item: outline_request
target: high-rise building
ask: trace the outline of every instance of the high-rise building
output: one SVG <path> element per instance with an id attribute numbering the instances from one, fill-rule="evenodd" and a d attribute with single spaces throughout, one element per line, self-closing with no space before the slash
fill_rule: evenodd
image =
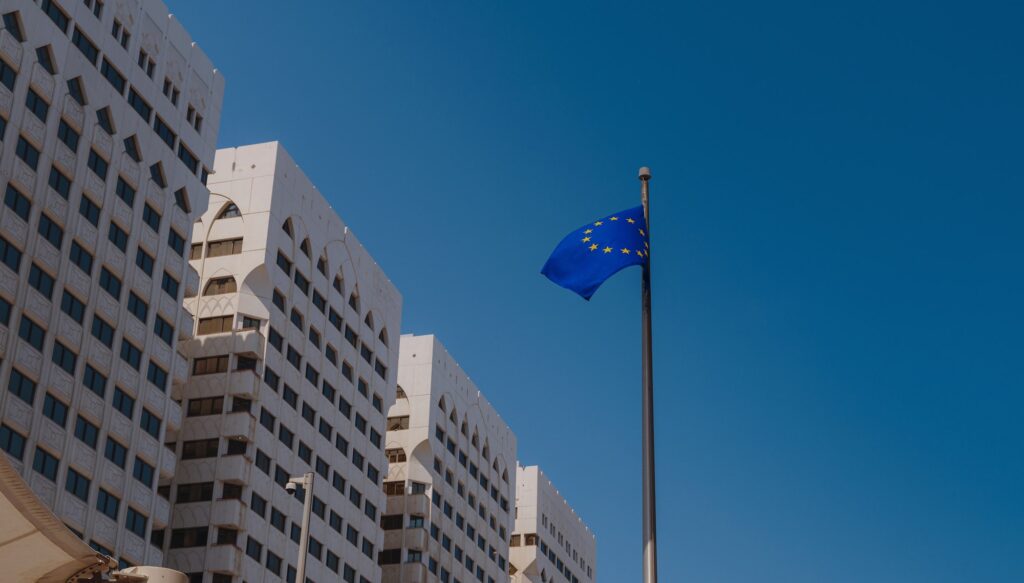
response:
<path id="1" fill-rule="evenodd" d="M 397 398 L 389 413 L 386 452 L 390 465 L 384 486 L 388 504 L 380 525 L 385 529 L 384 548 L 380 554 L 384 583 L 439 581 L 443 583 L 508 582 L 509 535 L 513 527 L 513 504 L 516 479 L 516 436 L 435 336 L 402 335 L 400 348 Z"/>
<path id="2" fill-rule="evenodd" d="M 594 535 L 538 466 L 519 467 L 517 471 L 515 528 L 511 538 L 512 583 L 590 583 L 596 580 L 596 541 Z"/>
<path id="3" fill-rule="evenodd" d="M 300 488 L 293 496 L 284 489 L 289 477 L 312 472 L 315 478 L 306 576 L 312 581 L 378 582 L 381 576 L 376 557 L 384 538 L 378 522 L 386 504 L 382 485 L 387 465 L 384 452 L 385 412 L 394 400 L 398 362 L 401 297 L 371 256 L 280 144 L 276 142 L 218 150 L 211 180 L 209 209 L 195 225 L 190 261 L 200 274 L 199 293 L 184 302 L 197 319 L 195 338 L 180 345 L 190 362 L 190 377 L 183 390 L 184 421 L 169 441 L 179 460 L 170 493 L 174 504 L 166 541 L 168 565 L 206 583 L 294 580 L 305 494 Z"/>
<path id="4" fill-rule="evenodd" d="M 158 483 L 173 476 L 177 456 L 162 446 L 165 434 L 174 434 L 181 421 L 181 408 L 173 399 L 188 375 L 186 360 L 176 351 L 176 342 L 192 335 L 192 318 L 182 307 L 182 296 L 199 284 L 185 257 L 194 219 L 206 211 L 208 194 L 205 183 L 214 155 L 225 82 L 182 26 L 159 0 L 4 0 L 0 5 L 0 184 L 4 200 L 0 213 L 0 445 L 33 490 L 72 529 L 95 548 L 128 564 L 162 564 L 159 536 L 170 517 L 170 502 L 158 492 Z"/>

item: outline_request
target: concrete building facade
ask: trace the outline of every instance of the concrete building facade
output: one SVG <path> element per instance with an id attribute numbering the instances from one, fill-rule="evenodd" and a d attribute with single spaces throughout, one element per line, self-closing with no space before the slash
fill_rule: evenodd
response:
<path id="1" fill-rule="evenodd" d="M 163 554 L 157 542 L 170 517 L 170 502 L 158 492 L 158 483 L 173 476 L 177 456 L 162 446 L 165 435 L 177 432 L 182 411 L 174 399 L 187 377 L 187 365 L 175 345 L 192 334 L 192 317 L 182 308 L 182 296 L 198 287 L 198 275 L 188 266 L 187 255 L 193 220 L 205 212 L 208 195 L 205 183 L 213 161 L 224 88 L 223 78 L 159 0 L 4 0 L 0 5 L 0 184 L 4 198 L 0 215 L 0 446 L 33 490 L 60 519 L 97 550 L 118 558 L 121 564 L 163 564 Z"/>
<path id="2" fill-rule="evenodd" d="M 596 540 L 594 535 L 538 466 L 517 467 L 515 530 L 511 538 L 512 583 L 588 583 L 596 580 Z"/>
<path id="3" fill-rule="evenodd" d="M 388 505 L 380 523 L 385 530 L 384 547 L 380 557 L 385 583 L 406 583 L 434 581 L 445 583 L 508 582 L 508 543 L 513 524 L 516 446 L 515 435 L 435 336 L 402 335 L 400 345 L 398 391 L 395 403 L 389 411 L 386 452 L 390 465 L 384 486 Z"/>
<path id="4" fill-rule="evenodd" d="M 310 581 L 363 583 L 381 580 L 376 558 L 384 538 L 378 522 L 386 504 L 382 484 L 388 467 L 384 452 L 385 413 L 395 399 L 402 297 L 346 225 L 278 142 L 218 150 L 208 210 L 196 224 L 190 258 L 200 277 L 199 293 L 184 302 L 196 318 L 195 338 L 180 345 L 190 362 L 189 379 L 183 391 L 181 430 L 168 437 L 179 460 L 173 483 L 167 487 L 173 504 L 171 528 L 165 539 L 168 566 L 190 574 L 195 582 L 283 581 L 294 579 L 305 493 L 288 494 L 284 486 L 290 476 L 315 473 L 307 576 Z"/>

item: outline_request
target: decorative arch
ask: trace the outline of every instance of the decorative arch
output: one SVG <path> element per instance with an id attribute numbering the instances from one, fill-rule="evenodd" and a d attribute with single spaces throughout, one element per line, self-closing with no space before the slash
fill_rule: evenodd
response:
<path id="1" fill-rule="evenodd" d="M 290 217 L 286 219 L 282 225 L 282 229 L 290 238 L 294 239 L 294 228 L 292 223 L 292 219 Z"/>
<path id="2" fill-rule="evenodd" d="M 241 212 L 235 203 L 228 201 L 222 208 L 215 217 L 215 220 L 230 218 L 241 217 Z"/>
<path id="3" fill-rule="evenodd" d="M 438 406 L 441 411 L 447 412 L 447 408 L 445 398 L 442 394 L 438 403 Z"/>
<path id="4" fill-rule="evenodd" d="M 457 424 L 457 412 L 455 407 L 453 406 L 451 412 L 449 416 L 449 420 L 454 424 Z"/>
<path id="5" fill-rule="evenodd" d="M 332 284 L 333 288 L 340 294 L 344 297 L 344 282 L 341 274 L 336 275 Z"/>
<path id="6" fill-rule="evenodd" d="M 364 323 L 369 326 L 371 330 L 375 329 L 374 320 L 373 313 L 372 315 L 372 310 L 368 310 L 365 318 L 364 319 Z"/>
<path id="7" fill-rule="evenodd" d="M 300 244 L 299 248 L 306 256 L 308 259 L 311 255 L 311 249 L 309 239 L 307 236 Z"/>
<path id="8" fill-rule="evenodd" d="M 328 269 L 326 253 L 325 251 L 320 257 L 317 262 L 316 268 L 326 279 L 327 277 Z"/>
<path id="9" fill-rule="evenodd" d="M 233 276 L 224 276 L 211 278 L 203 289 L 202 296 L 218 295 L 237 292 L 237 282 Z"/>
<path id="10" fill-rule="evenodd" d="M 382 327 L 380 332 L 378 336 L 378 340 L 380 340 L 385 347 L 389 346 L 389 341 L 387 332 L 386 327 Z"/>

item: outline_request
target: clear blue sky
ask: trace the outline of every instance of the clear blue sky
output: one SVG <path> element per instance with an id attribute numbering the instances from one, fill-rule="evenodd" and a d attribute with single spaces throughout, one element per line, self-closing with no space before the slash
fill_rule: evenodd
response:
<path id="1" fill-rule="evenodd" d="M 1022 9 L 1012 3 L 744 1 L 628 2 L 168 2 L 227 78 L 227 93 L 220 142 L 224 147 L 280 139 L 356 232 L 404 295 L 403 331 L 438 334 L 517 433 L 521 460 L 542 466 L 598 534 L 600 579 L 606 583 L 640 580 L 639 270 L 624 271 L 587 303 L 538 275 L 546 256 L 565 233 L 590 219 L 637 204 L 639 165 L 652 167 L 661 580 L 671 582 L 1024 582 L 1024 233 L 1024 97 Z"/>

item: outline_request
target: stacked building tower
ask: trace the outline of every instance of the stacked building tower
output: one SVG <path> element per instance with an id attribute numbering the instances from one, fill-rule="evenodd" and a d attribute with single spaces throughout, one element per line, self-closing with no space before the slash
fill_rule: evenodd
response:
<path id="1" fill-rule="evenodd" d="M 313 472 L 312 517 L 306 576 L 311 581 L 377 582 L 381 575 L 376 560 L 383 536 L 379 523 L 386 502 L 381 486 L 388 467 L 384 453 L 385 413 L 394 400 L 398 354 L 401 299 L 394 287 L 348 228 L 279 144 L 267 143 L 217 151 L 209 208 L 197 223 L 189 258 L 200 275 L 199 294 L 184 301 L 196 318 L 195 338 L 180 347 L 191 362 L 188 381 L 182 390 L 184 417 L 180 430 L 168 435 L 168 445 L 179 457 L 177 472 L 167 490 L 174 504 L 171 530 L 164 540 L 169 566 L 192 575 L 194 581 L 222 582 L 294 580 L 305 492 L 285 490 L 289 477 Z"/>
<path id="2" fill-rule="evenodd" d="M 539 469 L 518 467 L 515 435 L 435 336 L 399 336 L 403 300 L 352 232 L 277 142 L 215 151 L 224 83 L 217 71 L 160 0 L 3 0 L 0 11 L 0 290 L 0 446 L 37 495 L 83 540 L 124 564 L 163 565 L 186 572 L 191 583 L 295 581 L 305 499 L 312 505 L 306 577 L 312 583 L 415 583 L 593 582 L 595 538 Z M 287 490 L 290 477 L 313 474 L 313 489 Z"/>
<path id="3" fill-rule="evenodd" d="M 517 467 L 516 506 L 515 528 L 511 538 L 510 571 L 513 583 L 547 583 L 551 582 L 588 583 L 595 581 L 596 543 L 594 535 L 538 466 Z"/>
<path id="4" fill-rule="evenodd" d="M 386 452 L 390 465 L 384 486 L 388 505 L 380 523 L 385 531 L 384 548 L 379 557 L 385 583 L 440 581 L 444 583 L 508 582 L 508 541 L 514 522 L 512 506 L 516 481 L 516 437 L 435 336 L 401 336 L 398 397 L 389 411 Z"/>
<path id="5" fill-rule="evenodd" d="M 213 161 L 223 93 L 223 78 L 159 0 L 6 0 L 0 6 L 0 184 L 4 198 L 0 216 L 0 445 L 34 490 L 70 528 L 102 552 L 119 558 L 122 564 L 163 564 L 159 536 L 170 517 L 170 503 L 156 488 L 175 472 L 176 455 L 160 444 L 181 425 L 181 409 L 174 399 L 187 377 L 187 362 L 177 351 L 177 340 L 190 338 L 194 324 L 181 299 L 199 286 L 186 258 L 193 220 L 207 210 L 206 178 Z"/>

